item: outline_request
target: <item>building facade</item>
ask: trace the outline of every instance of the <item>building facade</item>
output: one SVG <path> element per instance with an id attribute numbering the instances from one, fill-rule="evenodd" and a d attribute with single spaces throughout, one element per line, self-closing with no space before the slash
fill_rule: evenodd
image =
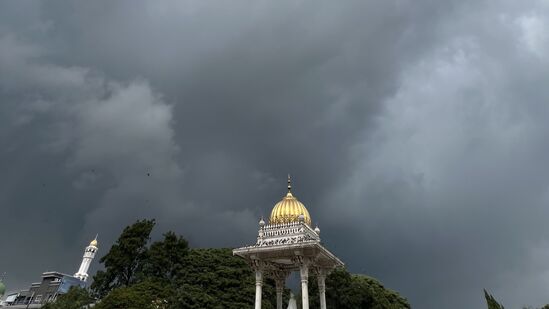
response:
<path id="1" fill-rule="evenodd" d="M 32 283 L 29 289 L 8 294 L 2 305 L 13 309 L 20 308 L 39 308 L 44 304 L 48 302 L 55 301 L 58 296 L 67 293 L 71 287 L 76 286 L 85 287 L 85 283 L 88 277 L 88 273 L 89 267 L 98 249 L 97 236 L 85 249 L 83 259 L 80 267 L 78 271 L 74 276 L 58 272 L 52 271 L 42 273 L 40 282 Z"/>

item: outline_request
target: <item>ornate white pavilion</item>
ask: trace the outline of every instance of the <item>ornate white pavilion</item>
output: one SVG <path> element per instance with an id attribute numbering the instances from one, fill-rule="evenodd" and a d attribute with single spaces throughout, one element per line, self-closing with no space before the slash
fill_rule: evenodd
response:
<path id="1" fill-rule="evenodd" d="M 283 292 L 286 279 L 290 273 L 296 271 L 300 273 L 301 283 L 302 309 L 309 309 L 308 278 L 310 273 L 314 273 L 317 277 L 321 309 L 326 309 L 325 286 L 326 275 L 333 269 L 345 265 L 339 259 L 322 245 L 320 239 L 320 230 L 317 226 L 314 230 L 311 225 L 312 220 L 309 213 L 305 207 L 291 192 L 291 180 L 288 175 L 288 192 L 284 198 L 274 206 L 268 224 L 263 219 L 259 220 L 259 230 L 256 244 L 232 250 L 234 254 L 247 260 L 255 272 L 256 286 L 255 309 L 261 309 L 263 279 L 267 276 L 273 278 L 276 283 L 277 309 L 283 309 Z"/>

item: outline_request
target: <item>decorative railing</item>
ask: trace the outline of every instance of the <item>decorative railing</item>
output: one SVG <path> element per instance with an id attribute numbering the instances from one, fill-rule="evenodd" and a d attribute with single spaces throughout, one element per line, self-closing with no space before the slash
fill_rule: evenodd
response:
<path id="1" fill-rule="evenodd" d="M 258 238 L 255 246 L 269 246 L 286 245 L 314 241 L 320 242 L 320 236 L 306 224 L 303 222 L 291 222 L 289 223 L 282 223 L 262 226 L 258 232 Z"/>

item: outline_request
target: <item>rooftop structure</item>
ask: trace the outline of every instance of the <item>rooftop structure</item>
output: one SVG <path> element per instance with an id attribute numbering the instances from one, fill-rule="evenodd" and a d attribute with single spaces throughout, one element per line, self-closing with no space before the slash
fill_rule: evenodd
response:
<path id="1" fill-rule="evenodd" d="M 325 290 L 325 277 L 332 269 L 345 265 L 339 259 L 321 244 L 320 237 L 320 230 L 317 226 L 314 230 L 311 225 L 312 220 L 305 206 L 294 197 L 291 191 L 291 179 L 288 175 L 288 192 L 282 200 L 273 207 L 268 225 L 262 218 L 259 222 L 259 230 L 256 244 L 233 250 L 233 254 L 241 257 L 248 261 L 255 272 L 256 284 L 255 309 L 261 309 L 263 279 L 267 276 L 272 278 L 276 281 L 277 309 L 282 309 L 283 303 L 282 295 L 286 279 L 290 273 L 295 271 L 300 273 L 301 280 L 302 308 L 309 309 L 308 284 L 308 275 L 312 272 L 317 275 L 319 288 L 321 309 L 326 309 Z"/>

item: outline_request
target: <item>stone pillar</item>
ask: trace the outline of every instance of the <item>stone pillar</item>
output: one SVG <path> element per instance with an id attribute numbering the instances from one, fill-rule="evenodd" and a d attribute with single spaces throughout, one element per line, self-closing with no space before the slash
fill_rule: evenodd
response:
<path id="1" fill-rule="evenodd" d="M 325 271 L 321 270 L 318 273 L 318 285 L 320 300 L 320 309 L 326 309 L 326 300 L 325 293 L 326 289 L 325 282 L 326 275 Z"/>
<path id="2" fill-rule="evenodd" d="M 260 268 L 256 268 L 255 272 L 256 284 L 255 304 L 255 309 L 261 309 L 262 303 L 262 291 L 263 277 L 263 273 L 261 269 Z"/>
<path id="3" fill-rule="evenodd" d="M 286 279 L 289 273 L 288 271 L 282 269 L 278 269 L 273 271 L 272 270 L 272 275 L 275 280 L 276 285 L 277 309 L 283 309 L 283 295 L 285 284 Z"/>
<path id="4" fill-rule="evenodd" d="M 308 286 L 308 267 L 307 263 L 301 263 L 300 268 L 301 281 L 302 297 L 302 309 L 309 309 L 309 305 Z"/>
<path id="5" fill-rule="evenodd" d="M 277 279 L 276 282 L 276 293 L 277 305 L 277 309 L 283 309 L 283 295 L 285 279 Z"/>

